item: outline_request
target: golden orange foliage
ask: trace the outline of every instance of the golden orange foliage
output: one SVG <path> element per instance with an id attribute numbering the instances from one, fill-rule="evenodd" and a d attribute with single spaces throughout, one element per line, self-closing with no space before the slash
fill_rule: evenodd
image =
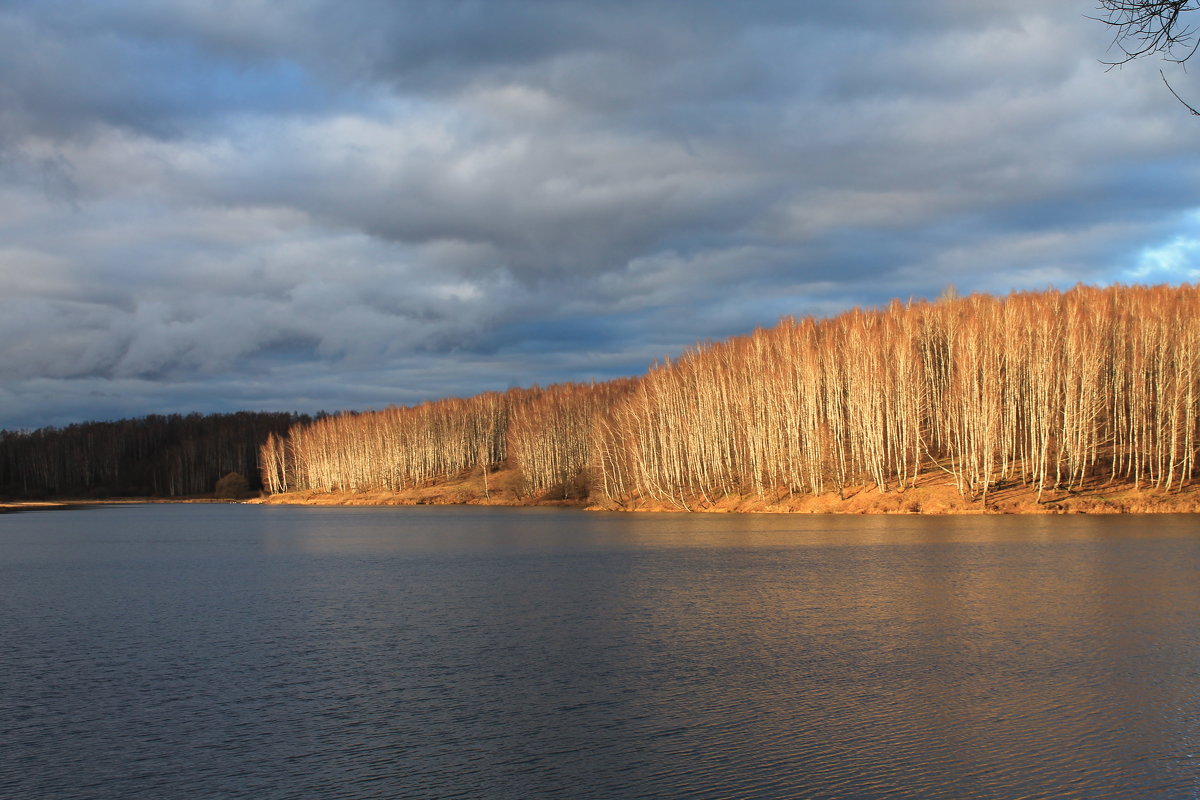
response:
<path id="1" fill-rule="evenodd" d="M 1015 293 L 1003 298 L 985 295 L 891 304 L 883 310 L 855 309 L 830 319 L 785 319 L 773 328 L 692 349 L 677 360 L 654 365 L 643 377 L 596 384 L 566 384 L 327 418 L 293 427 L 286 438 L 271 436 L 261 450 L 264 485 L 274 492 L 292 489 L 355 490 L 408 487 L 506 461 L 521 472 L 530 493 L 588 491 L 617 503 L 646 498 L 683 508 L 710 505 L 729 495 L 816 494 L 868 482 L 885 491 L 908 486 L 930 468 L 948 473 L 963 496 L 986 501 L 988 492 L 1007 484 L 1059 490 L 1098 480 L 1171 490 L 1195 480 L 1200 399 L 1200 288 L 1185 287 L 1078 287 L 1066 292 Z"/>

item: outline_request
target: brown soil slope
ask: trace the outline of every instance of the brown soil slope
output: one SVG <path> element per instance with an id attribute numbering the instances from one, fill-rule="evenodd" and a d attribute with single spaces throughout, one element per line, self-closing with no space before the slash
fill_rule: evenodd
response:
<path id="1" fill-rule="evenodd" d="M 992 490 L 984 502 L 963 497 L 943 472 L 923 475 L 914 488 L 881 492 L 874 486 L 848 488 L 840 497 L 837 493 L 817 495 L 731 496 L 701 499 L 681 505 L 644 498 L 620 506 L 594 500 L 563 498 L 560 493 L 537 495 L 522 493 L 520 475 L 511 469 L 488 474 L 486 486 L 479 470 L 423 487 L 398 491 L 335 492 L 302 491 L 278 494 L 247 501 L 253 503 L 313 505 L 429 505 L 462 504 L 517 506 L 562 505 L 582 507 L 596 510 L 727 512 L 742 513 L 939 514 L 1028 513 L 1200 513 L 1200 487 L 1188 487 L 1180 493 L 1115 485 L 1098 485 L 1071 492 L 1046 490 L 1039 499 L 1036 491 L 1018 484 Z"/>

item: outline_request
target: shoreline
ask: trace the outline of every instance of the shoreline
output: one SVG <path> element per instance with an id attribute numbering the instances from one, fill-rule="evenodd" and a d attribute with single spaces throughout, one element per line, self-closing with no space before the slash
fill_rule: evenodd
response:
<path id="1" fill-rule="evenodd" d="M 531 493 L 522 490 L 521 474 L 505 468 L 488 474 L 486 484 L 479 470 L 421 486 L 401 490 L 321 491 L 306 490 L 239 499 L 204 497 L 181 497 L 59 498 L 43 500 L 0 500 L 0 514 L 42 510 L 59 510 L 101 505 L 225 503 L 314 506 L 364 506 L 473 505 L 521 507 L 561 507 L 592 511 L 677 513 L 808 514 L 971 515 L 994 514 L 1130 514 L 1200 513 L 1200 486 L 1188 486 L 1179 492 L 1135 487 L 1131 484 L 1113 485 L 1094 484 L 1071 491 L 1045 489 L 1039 502 L 1035 488 L 1017 485 L 1001 486 L 988 491 L 987 502 L 966 498 L 942 475 L 930 472 L 920 476 L 913 487 L 881 491 L 873 485 L 847 487 L 840 495 L 836 491 L 817 495 L 776 493 L 699 498 L 683 503 L 643 497 L 619 503 L 599 498 L 563 497 L 559 491 Z"/>
<path id="2" fill-rule="evenodd" d="M 541 506 L 573 507 L 591 511 L 686 513 L 910 514 L 941 515 L 1002 514 L 1127 514 L 1200 513 L 1200 487 L 1189 486 L 1178 492 L 1135 487 L 1131 485 L 1090 485 L 1073 491 L 1045 489 L 1039 501 L 1036 490 L 1020 484 L 995 488 L 988 493 L 986 502 L 964 498 L 954 485 L 933 472 L 920 476 L 915 486 L 881 492 L 873 485 L 849 487 L 842 493 L 806 494 L 730 495 L 718 498 L 700 498 L 695 502 L 679 503 L 645 498 L 619 503 L 580 498 L 563 498 L 555 492 L 527 494 L 520 491 L 519 475 L 506 469 L 489 475 L 487 489 L 478 471 L 421 487 L 407 489 L 321 492 L 308 490 L 261 496 L 244 502 L 253 504 L 333 506 L 479 505 L 536 507 Z"/>
<path id="3" fill-rule="evenodd" d="M 48 510 L 59 509 L 83 505 L 83 502 L 65 501 L 10 501 L 0 502 L 0 513 L 13 513 L 30 510 Z"/>
<path id="4" fill-rule="evenodd" d="M 189 497 L 169 498 L 147 497 L 111 497 L 109 498 L 58 498 L 51 500 L 0 500 L 0 514 L 42 510 L 61 510 L 101 505 L 172 504 L 239 503 L 245 501 L 222 498 Z"/>

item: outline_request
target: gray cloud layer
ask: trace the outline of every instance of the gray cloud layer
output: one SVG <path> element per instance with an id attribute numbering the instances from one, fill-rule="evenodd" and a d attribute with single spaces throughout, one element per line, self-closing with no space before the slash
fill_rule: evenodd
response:
<path id="1" fill-rule="evenodd" d="M 533 0 L 269 3 L 253 0 L 88 3 L 33 0 L 0 7 L 0 428 L 165 411 L 367 407 L 520 384 L 624 375 L 698 340 L 739 333 L 788 313 L 832 313 L 850 304 L 938 294 L 944 286 L 993 291 L 1121 280 L 1195 281 L 1200 237 L 1196 124 L 1160 85 L 1155 63 L 1104 73 L 1105 35 L 1089 3 L 1000 2 L 653 2 Z"/>

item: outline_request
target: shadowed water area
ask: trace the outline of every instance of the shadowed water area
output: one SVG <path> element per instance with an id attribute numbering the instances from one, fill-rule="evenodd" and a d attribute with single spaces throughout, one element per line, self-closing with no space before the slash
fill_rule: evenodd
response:
<path id="1" fill-rule="evenodd" d="M 0 515 L 0 796 L 7 798 L 529 798 L 1108 798 L 1200 796 L 1200 518 L 1193 516 L 1097 517 L 850 517 L 597 514 L 557 509 L 419 508 L 325 508 L 153 505 Z"/>

